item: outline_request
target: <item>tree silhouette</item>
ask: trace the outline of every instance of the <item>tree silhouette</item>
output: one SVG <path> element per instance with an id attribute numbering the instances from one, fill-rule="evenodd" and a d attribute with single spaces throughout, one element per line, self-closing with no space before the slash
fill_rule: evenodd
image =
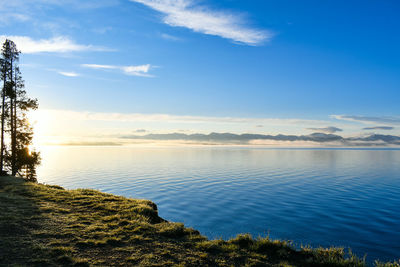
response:
<path id="1" fill-rule="evenodd" d="M 29 149 L 32 144 L 33 130 L 27 118 L 27 112 L 37 109 L 38 105 L 37 99 L 32 99 L 27 97 L 24 84 L 18 64 L 20 52 L 13 41 L 7 39 L 2 46 L 0 62 L 1 70 L 1 78 L 3 81 L 3 87 L 1 93 L 2 100 L 1 105 L 1 133 L 0 156 L 0 170 L 2 174 L 10 173 L 14 176 L 16 175 L 24 177 L 31 180 L 36 180 L 36 167 L 40 162 L 40 153 Z"/>

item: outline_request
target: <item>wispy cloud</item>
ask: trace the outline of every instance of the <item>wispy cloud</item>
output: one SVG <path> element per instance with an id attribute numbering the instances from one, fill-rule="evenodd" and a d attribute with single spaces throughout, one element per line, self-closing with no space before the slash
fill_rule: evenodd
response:
<path id="1" fill-rule="evenodd" d="M 93 29 L 93 32 L 100 34 L 104 34 L 113 30 L 113 27 L 109 26 L 105 27 L 97 28 Z"/>
<path id="2" fill-rule="evenodd" d="M 93 69 L 117 69 L 120 67 L 112 65 L 108 65 L 92 64 L 83 64 L 80 66 Z"/>
<path id="3" fill-rule="evenodd" d="M 234 124 L 265 125 L 283 126 L 290 125 L 317 125 L 326 124 L 326 121 L 315 120 L 297 119 L 265 118 L 252 118 L 230 117 L 197 116 L 172 115 L 170 114 L 153 114 L 131 113 L 119 113 L 97 112 L 83 111 L 61 110 L 40 110 L 40 112 L 53 116 L 53 115 L 60 118 L 71 119 L 77 121 L 104 121 L 127 122 L 155 122 L 172 123 L 195 124 L 202 124 L 207 123 L 211 124 L 230 123 Z M 101 66 L 98 68 L 107 68 L 112 66 L 106 65 L 92 65 L 95 66 Z"/>
<path id="4" fill-rule="evenodd" d="M 339 115 L 331 115 L 331 117 L 340 120 L 348 121 L 357 122 L 365 124 L 383 124 L 396 125 L 400 125 L 400 117 L 396 117 L 382 116 L 381 117 L 369 116 Z"/>
<path id="5" fill-rule="evenodd" d="M 374 127 L 366 127 L 362 129 L 364 130 L 392 130 L 396 129 L 394 127 L 386 126 L 378 126 Z"/>
<path id="6" fill-rule="evenodd" d="M 28 15 L 20 13 L 2 13 L 4 14 L 0 14 L 0 22 L 4 24 L 7 24 L 11 22 L 12 21 L 24 22 L 30 19 L 30 18 Z"/>
<path id="7" fill-rule="evenodd" d="M 182 39 L 178 37 L 168 34 L 164 33 L 163 33 L 159 35 L 162 36 L 160 37 L 166 40 L 175 41 L 181 41 Z"/>
<path id="8" fill-rule="evenodd" d="M 11 0 L 13 1 L 1 0 L 0 10 L 5 10 L 13 8 L 23 9 L 27 9 L 47 7 L 50 5 L 59 6 L 66 6 L 70 8 L 81 9 L 90 9 L 105 8 L 118 5 L 120 1 L 118 0 L 102 0 L 92 1 L 70 0 Z"/>
<path id="9" fill-rule="evenodd" d="M 308 130 L 330 134 L 343 131 L 342 129 L 336 127 L 330 126 L 330 127 L 314 128 L 305 128 Z"/>
<path id="10" fill-rule="evenodd" d="M 223 38 L 229 39 L 239 43 L 250 45 L 258 45 L 271 39 L 273 35 L 271 32 L 264 30 L 259 30 L 246 26 L 242 16 L 223 11 L 214 11 L 207 7 L 195 5 L 194 1 L 190 0 L 130 0 L 130 1 L 143 4 L 155 10 L 164 14 L 163 22 L 171 26 L 188 28 L 194 31 L 210 35 L 219 36 Z"/>
<path id="11" fill-rule="evenodd" d="M 152 75 L 148 74 L 149 70 L 153 67 L 150 64 L 133 66 L 125 66 L 109 65 L 89 64 L 83 64 L 80 66 L 87 68 L 96 69 L 113 70 L 119 70 L 123 72 L 124 74 L 133 76 L 148 77 L 153 77 Z"/>
<path id="12" fill-rule="evenodd" d="M 67 37 L 63 36 L 59 36 L 48 39 L 41 39 L 35 40 L 30 37 L 26 36 L 10 36 L 0 35 L 0 42 L 3 43 L 5 39 L 9 39 L 15 42 L 19 50 L 21 50 L 23 53 L 30 54 L 47 52 L 50 53 L 65 53 L 70 52 L 93 51 L 109 51 L 111 50 L 103 47 L 99 47 L 91 45 L 86 45 L 78 44 L 72 40 Z"/>
<path id="13" fill-rule="evenodd" d="M 80 76 L 80 74 L 73 72 L 58 71 L 59 74 L 67 77 L 76 77 Z"/>

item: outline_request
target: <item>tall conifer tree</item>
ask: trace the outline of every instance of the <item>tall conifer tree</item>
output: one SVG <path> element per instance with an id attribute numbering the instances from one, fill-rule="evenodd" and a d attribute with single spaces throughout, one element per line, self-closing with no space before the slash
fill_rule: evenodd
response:
<path id="1" fill-rule="evenodd" d="M 33 134 L 33 130 L 27 118 L 27 112 L 37 109 L 38 105 L 37 99 L 32 99 L 27 96 L 24 88 L 24 84 L 18 64 L 20 52 L 17 49 L 15 43 L 10 40 L 6 40 L 2 47 L 0 64 L 1 70 L 1 78 L 3 81 L 3 87 L 1 93 L 1 126 L 0 169 L 3 174 L 7 172 L 13 175 L 21 176 L 32 180 L 36 180 L 36 167 L 40 162 L 40 154 L 35 151 L 31 151 L 30 147 L 32 143 Z"/>

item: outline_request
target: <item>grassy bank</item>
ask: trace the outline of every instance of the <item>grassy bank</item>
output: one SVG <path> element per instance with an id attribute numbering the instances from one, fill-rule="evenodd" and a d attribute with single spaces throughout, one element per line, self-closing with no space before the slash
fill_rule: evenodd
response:
<path id="1" fill-rule="evenodd" d="M 88 266 L 92 265 L 115 266 L 137 265 L 142 266 L 365 266 L 364 262 L 356 257 L 347 255 L 342 248 L 318 249 L 304 248 L 296 251 L 288 242 L 265 239 L 253 239 L 248 235 L 241 235 L 229 241 L 217 240 L 209 240 L 193 229 L 187 228 L 182 224 L 168 222 L 159 217 L 156 205 L 148 200 L 135 200 L 87 189 L 65 190 L 61 187 L 30 183 L 18 178 L 10 177 L 0 177 L 0 265 L 36 266 L 61 265 Z M 376 264 L 380 266 L 400 266 L 396 264 Z"/>

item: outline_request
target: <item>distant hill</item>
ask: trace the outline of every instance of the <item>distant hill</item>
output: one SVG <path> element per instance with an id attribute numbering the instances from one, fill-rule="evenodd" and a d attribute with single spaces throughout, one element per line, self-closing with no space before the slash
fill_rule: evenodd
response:
<path id="1" fill-rule="evenodd" d="M 299 136 L 293 135 L 280 135 L 272 136 L 274 135 L 251 134 L 244 134 L 222 133 L 216 133 L 214 132 L 209 134 L 185 134 L 179 133 L 157 134 L 149 134 L 141 136 L 137 135 L 122 136 L 121 138 L 126 139 L 135 139 L 158 140 L 175 140 L 198 141 L 212 141 L 227 142 L 234 141 L 247 142 L 253 140 L 266 140 L 289 141 L 304 141 L 325 142 L 343 140 L 343 137 L 338 135 L 321 133 L 315 133 L 308 135 L 303 135 Z"/>
<path id="2" fill-rule="evenodd" d="M 389 144 L 400 145 L 400 138 L 399 136 L 387 135 L 374 134 L 367 137 L 359 138 L 348 138 L 348 140 L 353 141 L 381 141 Z"/>
<path id="3" fill-rule="evenodd" d="M 379 146 L 400 145 L 400 136 L 374 134 L 362 137 L 351 137 L 345 138 L 339 135 L 333 134 L 320 133 L 318 132 L 307 135 L 285 135 L 281 134 L 277 135 L 250 134 L 218 133 L 213 132 L 209 134 L 202 134 L 198 133 L 194 134 L 172 133 L 162 134 L 132 135 L 121 136 L 122 139 L 143 140 L 175 141 L 211 142 L 224 143 L 234 143 L 247 144 L 252 141 L 257 140 L 287 141 L 291 142 L 300 141 L 305 141 L 326 144 L 333 142 L 340 145 L 347 146 Z"/>

